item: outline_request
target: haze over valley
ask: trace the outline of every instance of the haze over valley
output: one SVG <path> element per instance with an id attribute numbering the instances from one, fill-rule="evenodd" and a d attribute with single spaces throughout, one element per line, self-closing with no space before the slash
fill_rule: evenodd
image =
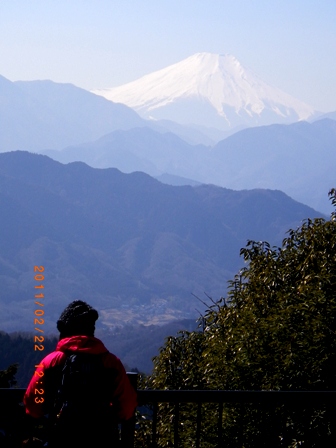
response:
<path id="1" fill-rule="evenodd" d="M 3 310 L 0 326 L 3 330 L 29 329 L 31 320 L 29 314 L 34 281 L 32 265 L 45 265 L 45 289 L 48 294 L 48 329 L 52 330 L 57 315 L 71 298 L 79 297 L 92 302 L 101 310 L 102 322 L 109 327 L 126 323 L 160 324 L 175 319 L 198 317 L 195 310 L 201 306 L 192 294 L 200 296 L 206 293 L 216 299 L 225 294 L 227 283 L 244 264 L 238 253 L 248 239 L 267 240 L 272 244 L 280 244 L 288 228 L 297 226 L 303 218 L 323 215 L 299 203 L 279 191 L 263 190 L 235 191 L 209 185 L 175 187 L 163 184 L 143 173 L 124 174 L 116 169 L 95 169 L 79 162 L 63 165 L 47 157 L 18 151 L 0 154 L 1 244 L 2 295 L 1 306 Z"/>

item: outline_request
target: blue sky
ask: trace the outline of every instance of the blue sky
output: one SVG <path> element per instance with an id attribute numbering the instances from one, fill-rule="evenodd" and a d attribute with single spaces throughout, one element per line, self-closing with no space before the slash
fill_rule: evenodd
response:
<path id="1" fill-rule="evenodd" d="M 87 89 L 113 87 L 136 79 L 141 76 L 179 61 L 197 52 L 231 53 L 245 66 L 253 70 L 271 85 L 275 86 L 325 112 L 336 110 L 336 0 L 328 0 L 167 0 L 0 0 L 0 75 L 12 80 L 50 79 L 57 82 L 68 82 Z"/>

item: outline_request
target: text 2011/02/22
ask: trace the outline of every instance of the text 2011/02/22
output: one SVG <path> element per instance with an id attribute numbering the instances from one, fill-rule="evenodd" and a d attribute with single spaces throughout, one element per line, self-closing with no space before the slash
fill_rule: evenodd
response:
<path id="1" fill-rule="evenodd" d="M 34 286 L 35 290 L 40 290 L 40 294 L 35 291 L 35 303 L 39 308 L 35 309 L 34 314 L 34 324 L 35 330 L 39 333 L 44 333 L 43 329 L 38 326 L 44 325 L 44 318 L 40 317 L 44 315 L 44 303 L 42 303 L 44 299 L 44 286 L 43 282 L 45 278 L 44 274 L 44 266 L 38 266 L 34 265 L 34 274 L 35 272 L 34 280 L 39 283 Z M 34 336 L 34 350 L 43 351 L 45 346 L 41 344 L 44 342 L 44 336 L 40 334 Z M 43 395 L 45 390 L 42 388 L 35 388 L 35 403 L 43 403 L 44 401 Z M 42 381 L 37 381 L 44 376 L 44 371 L 36 370 L 34 374 L 37 376 L 36 385 L 43 384 Z M 44 367 L 40 364 L 34 366 L 37 368 Z"/>

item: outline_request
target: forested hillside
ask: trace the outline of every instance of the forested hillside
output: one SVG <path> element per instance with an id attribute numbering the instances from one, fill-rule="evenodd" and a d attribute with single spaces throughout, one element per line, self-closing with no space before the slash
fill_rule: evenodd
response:
<path id="1" fill-rule="evenodd" d="M 206 293 L 216 299 L 225 293 L 228 281 L 244 263 L 238 252 L 248 239 L 267 240 L 272 244 L 280 244 L 288 227 L 295 227 L 307 216 L 314 218 L 322 214 L 293 200 L 279 191 L 264 190 L 234 191 L 210 185 L 174 187 L 163 184 L 143 173 L 124 174 L 115 169 L 94 169 L 80 162 L 64 165 L 44 156 L 19 151 L 0 154 L 0 181 L 1 229 L 0 238 L 2 285 L 0 327 L 3 331 L 32 331 L 35 308 L 34 297 L 37 280 L 34 266 L 43 266 L 44 310 L 44 331 L 54 331 L 56 321 L 63 308 L 71 301 L 79 298 L 89 302 L 100 311 L 99 325 L 111 328 L 125 324 L 162 324 L 172 320 L 197 317 L 200 304 L 193 295 L 202 296 Z"/>

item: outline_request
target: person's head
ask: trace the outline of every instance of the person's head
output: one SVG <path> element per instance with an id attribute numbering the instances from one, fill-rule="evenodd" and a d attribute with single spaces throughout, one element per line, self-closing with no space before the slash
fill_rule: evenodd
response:
<path id="1" fill-rule="evenodd" d="M 60 339 L 73 336 L 79 335 L 94 336 L 95 327 L 95 323 L 98 318 L 98 312 L 85 302 L 80 300 L 76 300 L 72 302 L 65 308 L 57 322 L 57 328 L 60 333 Z"/>

